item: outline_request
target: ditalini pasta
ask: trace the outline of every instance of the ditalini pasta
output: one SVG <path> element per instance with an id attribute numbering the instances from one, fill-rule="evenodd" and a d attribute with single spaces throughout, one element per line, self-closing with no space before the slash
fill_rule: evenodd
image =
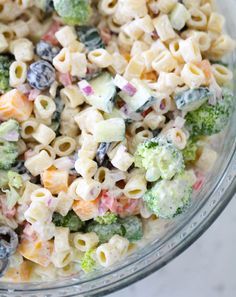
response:
<path id="1" fill-rule="evenodd" d="M 188 209 L 193 191 L 198 190 L 218 159 L 215 146 L 211 145 L 212 135 L 219 133 L 227 124 L 233 109 L 233 94 L 230 88 L 233 74 L 224 57 L 235 49 L 236 42 L 224 31 L 225 18 L 215 10 L 213 1 L 194 0 L 120 0 L 62 1 L 6 0 L 0 2 L 0 223 L 1 230 L 15 238 L 15 243 L 6 247 L 0 242 L 1 257 L 8 266 L 0 265 L 0 276 L 6 281 L 24 282 L 34 280 L 42 281 L 74 275 L 82 270 L 87 273 L 103 267 L 108 267 L 122 260 L 133 248 L 136 242 L 146 238 L 146 232 L 161 219 L 172 219 Z"/>

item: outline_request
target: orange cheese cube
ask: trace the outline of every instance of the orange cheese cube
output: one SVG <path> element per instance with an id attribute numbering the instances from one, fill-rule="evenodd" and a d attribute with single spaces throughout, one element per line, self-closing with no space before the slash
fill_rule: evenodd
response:
<path id="1" fill-rule="evenodd" d="M 11 118 L 15 119 L 20 122 L 26 121 L 30 116 L 32 112 L 33 108 L 33 102 L 29 101 L 27 97 L 26 96 L 15 89 L 13 89 L 0 97 L 0 120 L 4 121 L 9 119 Z"/>
<path id="2" fill-rule="evenodd" d="M 13 282 L 26 282 L 30 281 L 33 265 L 32 263 L 28 261 L 24 261 L 19 267 L 15 268 L 11 267 L 9 268 L 3 278 L 9 281 L 9 280 Z"/>
<path id="3" fill-rule="evenodd" d="M 41 176 L 42 182 L 45 188 L 46 188 L 53 194 L 58 194 L 63 191 L 63 192 L 67 192 L 68 188 L 68 180 L 69 176 L 68 171 L 63 170 L 59 170 L 53 167 L 50 167 L 50 168 L 44 171 Z"/>
<path id="4" fill-rule="evenodd" d="M 18 248 L 19 253 L 25 258 L 44 267 L 46 267 L 50 264 L 51 260 L 51 256 L 53 249 L 53 242 L 51 241 L 42 242 L 40 241 L 33 241 L 23 240 L 20 244 Z"/>
<path id="5" fill-rule="evenodd" d="M 91 219 L 99 215 L 98 210 L 98 204 L 99 200 L 97 199 L 93 201 L 78 200 L 74 201 L 72 208 L 82 221 L 86 221 Z"/>

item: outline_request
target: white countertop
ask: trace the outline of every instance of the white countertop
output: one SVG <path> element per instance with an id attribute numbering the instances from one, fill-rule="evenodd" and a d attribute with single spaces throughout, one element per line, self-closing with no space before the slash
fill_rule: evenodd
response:
<path id="1" fill-rule="evenodd" d="M 236 196 L 216 221 L 195 243 L 182 254 L 162 269 L 149 277 L 125 289 L 113 294 L 110 294 L 109 297 L 175 297 L 236 297 Z"/>

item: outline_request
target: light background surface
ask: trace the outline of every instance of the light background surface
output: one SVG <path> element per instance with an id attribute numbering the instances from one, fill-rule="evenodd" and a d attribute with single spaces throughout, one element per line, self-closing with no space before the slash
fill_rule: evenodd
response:
<path id="1" fill-rule="evenodd" d="M 201 297 L 236 297 L 236 196 L 234 198 L 214 224 L 188 249 L 177 258 L 162 269 L 143 280 L 127 288 L 107 296 L 112 297 Z"/>

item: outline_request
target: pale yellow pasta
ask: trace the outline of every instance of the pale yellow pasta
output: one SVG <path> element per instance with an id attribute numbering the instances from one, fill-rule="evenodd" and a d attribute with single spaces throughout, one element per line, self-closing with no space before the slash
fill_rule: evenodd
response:
<path id="1" fill-rule="evenodd" d="M 14 37 L 14 33 L 10 27 L 11 26 L 6 25 L 2 23 L 0 23 L 0 36 L 2 36 L 2 34 L 5 38 L 6 42 L 8 42 L 9 44 L 10 40 L 12 40 Z"/>
<path id="2" fill-rule="evenodd" d="M 134 122 L 129 125 L 128 130 L 131 135 L 134 136 L 139 132 L 144 130 L 147 129 L 147 126 L 145 122 L 143 121 L 139 121 L 141 122 Z"/>
<path id="3" fill-rule="evenodd" d="M 221 14 L 214 12 L 212 12 L 208 21 L 207 29 L 210 31 L 216 32 L 218 33 L 222 33 L 224 24 L 225 23 L 225 19 Z"/>
<path id="4" fill-rule="evenodd" d="M 153 62 L 156 58 L 159 53 L 159 51 L 153 48 L 152 48 L 150 49 L 149 49 L 145 51 L 143 51 L 142 56 L 144 60 L 145 65 L 145 69 L 148 71 L 151 71 L 152 69 L 152 64 Z"/>
<path id="5" fill-rule="evenodd" d="M 81 143 L 82 141 L 81 147 L 78 153 L 79 158 L 84 157 L 91 158 L 89 159 L 94 159 L 95 156 L 98 148 L 98 144 L 95 140 L 93 136 L 89 134 L 83 133 L 81 136 Z"/>
<path id="6" fill-rule="evenodd" d="M 39 124 L 39 123 L 36 119 L 32 118 L 30 118 L 30 119 L 22 123 L 21 124 L 21 136 L 22 138 L 27 140 L 30 139 L 30 140 L 34 138 L 33 137 L 32 135 L 36 130 Z"/>
<path id="7" fill-rule="evenodd" d="M 54 251 L 53 252 L 51 256 L 51 260 L 55 267 L 57 268 L 61 268 L 65 267 L 71 263 L 73 259 L 73 251 L 74 250 L 70 249 L 69 250 L 58 253 Z"/>
<path id="8" fill-rule="evenodd" d="M 64 192 L 60 192 L 56 200 L 57 200 L 55 211 L 62 215 L 62 216 L 66 216 L 69 211 L 71 210 L 73 203 L 74 199 L 67 193 Z"/>
<path id="9" fill-rule="evenodd" d="M 57 253 L 64 252 L 70 250 L 69 237 L 69 228 L 60 227 L 56 227 L 54 239 L 54 251 Z"/>
<path id="10" fill-rule="evenodd" d="M 173 8 L 174 8 L 178 1 L 176 0 L 159 0 L 157 1 L 157 5 L 158 9 L 163 13 L 166 14 L 170 13 Z"/>
<path id="11" fill-rule="evenodd" d="M 125 238 L 119 235 L 115 235 L 109 240 L 109 244 L 112 246 L 116 247 L 116 248 L 119 252 L 121 256 L 122 257 L 126 255 L 128 251 L 129 245 L 129 241 Z"/>
<path id="12" fill-rule="evenodd" d="M 15 58 L 17 61 L 28 62 L 32 60 L 34 56 L 34 48 L 33 43 L 29 40 L 25 38 L 20 38 L 10 42 L 10 51 L 15 57 Z"/>
<path id="13" fill-rule="evenodd" d="M 21 194 L 19 201 L 18 199 L 18 204 L 22 205 L 29 204 L 31 202 L 31 198 L 30 198 L 32 193 L 37 189 L 41 187 L 40 186 L 32 183 L 30 181 L 26 181 L 24 186 L 24 190 L 22 196 Z"/>
<path id="14" fill-rule="evenodd" d="M 187 137 L 185 133 L 184 133 L 182 129 L 176 128 L 170 128 L 166 133 L 167 138 L 180 150 L 182 150 L 186 147 L 187 143 Z"/>
<path id="15" fill-rule="evenodd" d="M 18 20 L 14 22 L 9 24 L 10 27 L 13 32 L 13 34 L 17 37 L 15 38 L 20 38 L 25 37 L 29 35 L 29 28 L 27 24 L 27 23 L 22 20 Z"/>
<path id="16" fill-rule="evenodd" d="M 62 99 L 65 103 L 67 105 L 72 108 L 74 108 L 83 104 L 84 102 L 84 97 L 77 85 L 70 85 L 68 86 L 67 86 L 60 91 L 60 94 Z"/>
<path id="17" fill-rule="evenodd" d="M 76 52 L 77 53 L 71 53 L 71 70 L 70 72 L 72 76 L 76 76 L 80 78 L 86 76 L 87 70 L 87 61 L 86 57 L 84 53 L 80 53 Z"/>
<path id="18" fill-rule="evenodd" d="M 99 12 L 102 14 L 107 16 L 110 15 L 114 14 L 117 8 L 117 5 L 118 1 L 116 0 L 102 0 L 99 2 L 98 9 L 99 7 Z"/>
<path id="19" fill-rule="evenodd" d="M 68 193 L 68 197 L 74 200 L 80 200 L 80 198 L 76 192 L 76 190 L 77 186 L 80 184 L 80 178 L 78 178 L 74 180 L 69 187 L 68 190 L 67 195 Z"/>
<path id="20" fill-rule="evenodd" d="M 204 172 L 208 172 L 212 170 L 215 163 L 217 159 L 218 155 L 215 151 L 210 148 L 206 147 L 202 147 L 200 150 L 200 152 L 198 151 L 199 156 L 197 161 L 195 164 L 197 167 L 198 168 Z"/>
<path id="21" fill-rule="evenodd" d="M 200 10 L 209 18 L 210 14 L 211 16 L 212 10 L 213 12 L 212 5 L 210 3 L 206 3 L 200 6 Z"/>
<path id="22" fill-rule="evenodd" d="M 174 73 L 160 72 L 155 88 L 158 92 L 165 94 L 169 96 L 170 94 L 174 92 L 177 86 L 183 84 L 182 78 Z"/>
<path id="23" fill-rule="evenodd" d="M 55 138 L 56 136 L 55 132 L 50 128 L 47 126 L 43 124 L 39 124 L 39 125 L 35 131 L 32 135 L 35 140 L 36 140 L 40 143 L 46 145 L 50 144 Z"/>
<path id="24" fill-rule="evenodd" d="M 52 199 L 52 195 L 49 190 L 48 190 L 45 188 L 41 188 L 37 189 L 31 193 L 30 198 L 32 202 L 41 202 L 45 204 L 46 207 L 47 203 L 48 199 Z"/>
<path id="25" fill-rule="evenodd" d="M 201 86 L 205 81 L 205 76 L 203 71 L 199 67 L 192 63 L 186 63 L 181 73 L 181 77 L 184 83 L 191 88 L 195 88 Z"/>
<path id="26" fill-rule="evenodd" d="M 183 4 L 188 8 L 195 7 L 199 7 L 201 4 L 201 0 L 193 0 L 195 1 L 189 0 L 183 0 Z"/>
<path id="27" fill-rule="evenodd" d="M 201 51 L 201 52 L 205 52 L 206 51 L 210 48 L 211 44 L 211 39 L 208 33 L 207 32 L 199 31 L 192 31 L 191 34 L 192 38 L 194 38 L 198 44 Z"/>
<path id="28" fill-rule="evenodd" d="M 17 0 L 14 2 L 16 2 L 19 7 L 19 8 L 23 9 L 23 10 L 28 8 L 32 6 L 33 5 L 33 1 L 29 0 Z"/>
<path id="29" fill-rule="evenodd" d="M 43 95 L 38 95 L 34 101 L 34 112 L 37 118 L 46 120 L 50 118 L 51 118 L 56 109 L 56 105 L 53 99 L 47 96 Z"/>
<path id="30" fill-rule="evenodd" d="M 116 152 L 116 153 L 112 159 L 111 160 L 112 165 L 116 168 L 122 171 L 127 171 L 129 167 L 133 164 L 134 160 L 134 157 L 130 154 L 127 152 L 127 148 L 125 146 L 121 145 L 120 145 Z"/>
<path id="31" fill-rule="evenodd" d="M 12 1 L 8 1 L 4 3 L 0 6 L 1 7 L 0 14 L 0 20 L 6 22 L 12 21 L 18 17 L 22 12 L 22 10 L 18 7 L 17 3 L 16 3 Z"/>
<path id="32" fill-rule="evenodd" d="M 27 146 L 23 139 L 19 139 L 17 143 L 17 146 L 19 155 L 20 155 L 24 154 L 27 150 Z"/>
<path id="33" fill-rule="evenodd" d="M 137 55 L 133 57 L 132 58 L 129 62 L 127 66 L 125 71 L 124 76 L 127 80 L 130 80 L 136 78 L 140 78 L 145 68 L 145 65 L 144 60 L 141 55 Z"/>
<path id="34" fill-rule="evenodd" d="M 229 36 L 225 34 L 219 36 L 213 43 L 209 51 L 211 57 L 215 59 L 219 59 L 223 56 L 232 51 L 233 51 L 236 45 L 235 41 Z"/>
<path id="35" fill-rule="evenodd" d="M 52 146 L 55 151 L 56 155 L 61 156 L 59 157 L 67 156 L 71 154 L 75 151 L 76 147 L 76 141 L 72 138 L 68 136 L 60 136 L 56 138 L 52 145 Z"/>
<path id="36" fill-rule="evenodd" d="M 180 50 L 180 45 L 181 39 L 176 39 L 172 41 L 169 45 L 169 49 L 171 54 L 179 63 L 183 63 L 184 62 L 181 51 Z"/>
<path id="37" fill-rule="evenodd" d="M 104 167 L 99 167 L 94 177 L 94 179 L 101 183 L 102 187 L 102 189 L 105 189 L 104 184 L 106 187 L 106 182 L 109 178 L 109 169 Z"/>
<path id="38" fill-rule="evenodd" d="M 155 130 L 161 128 L 162 128 L 165 123 L 166 119 L 165 116 L 161 115 L 160 115 L 154 111 L 152 111 L 144 118 L 144 122 L 151 130 Z"/>
<path id="39" fill-rule="evenodd" d="M 149 48 L 149 47 L 145 42 L 138 40 L 134 42 L 131 50 L 131 53 L 130 53 L 132 57 L 138 55 L 139 55 L 148 50 Z"/>
<path id="40" fill-rule="evenodd" d="M 50 96 L 54 99 L 56 97 L 57 91 L 59 85 L 57 81 L 54 81 L 51 86 L 50 85 L 49 92 Z"/>
<path id="41" fill-rule="evenodd" d="M 45 207 L 45 205 L 43 202 L 39 201 L 35 201 L 31 203 L 29 207 L 25 212 L 24 214 L 25 218 L 28 222 L 32 224 L 36 222 L 39 222 L 43 224 L 47 222 L 47 221 L 51 219 L 52 213 L 49 208 Z"/>
<path id="42" fill-rule="evenodd" d="M 205 30 L 207 27 L 207 18 L 205 14 L 199 9 L 194 7 L 193 7 L 189 9 L 189 12 L 191 16 L 189 20 L 188 19 L 187 24 L 189 27 L 190 28 L 198 30 Z"/>
<path id="43" fill-rule="evenodd" d="M 71 69 L 71 54 L 68 48 L 63 48 L 59 53 L 53 60 L 53 64 L 54 66 L 59 72 L 64 73 L 68 73 Z"/>
<path id="44" fill-rule="evenodd" d="M 99 239 L 96 233 L 95 232 L 91 232 L 89 233 L 77 233 L 73 234 L 73 243 L 76 249 L 77 249 L 83 252 L 89 251 L 89 250 L 94 248 L 98 245 L 99 241 Z"/>
<path id="45" fill-rule="evenodd" d="M 154 30 L 154 26 L 152 22 L 152 18 L 148 15 L 145 16 L 145 17 L 138 19 L 137 20 L 138 25 L 142 30 L 144 32 L 148 34 L 151 34 Z"/>
<path id="46" fill-rule="evenodd" d="M 88 58 L 89 60 L 96 65 L 101 68 L 106 68 L 112 64 L 112 56 L 104 49 L 97 49 L 90 52 L 89 51 Z"/>
<path id="47" fill-rule="evenodd" d="M 139 24 L 138 19 L 136 19 L 129 23 L 128 23 L 123 26 L 122 27 L 122 31 L 126 33 L 131 39 L 135 40 L 138 40 L 141 36 L 143 33 L 143 31 L 140 25 Z"/>
<path id="48" fill-rule="evenodd" d="M 212 67 L 212 72 L 215 78 L 217 83 L 221 86 L 229 82 L 233 79 L 233 75 L 232 71 L 228 68 L 220 64 L 213 64 Z"/>
<path id="49" fill-rule="evenodd" d="M 190 38 L 181 41 L 180 44 L 180 51 L 181 55 L 186 63 L 192 62 L 196 62 L 194 63 L 201 62 L 202 58 L 199 46 L 196 41 L 195 39 L 190 37 Z"/>
<path id="50" fill-rule="evenodd" d="M 144 131 L 139 132 L 135 135 L 134 140 L 135 145 L 137 146 L 139 144 L 144 142 L 149 139 L 153 137 L 153 136 L 152 132 L 148 130 L 144 130 Z"/>
<path id="51" fill-rule="evenodd" d="M 73 262 L 68 263 L 67 265 L 61 268 L 57 269 L 57 275 L 60 277 L 69 277 L 75 273 L 77 270 L 78 272 L 79 267 L 77 267 L 76 263 L 72 263 L 74 262 L 75 257 L 75 253 L 73 250 L 73 256 L 72 260 Z"/>
<path id="52" fill-rule="evenodd" d="M 166 72 L 170 72 L 174 70 L 177 66 L 177 62 L 175 59 L 168 50 L 165 50 L 157 55 L 155 59 L 153 60 L 152 64 L 152 68 L 158 73 L 162 72 L 162 71 Z"/>
<path id="53" fill-rule="evenodd" d="M 62 46 L 63 47 L 67 47 L 77 39 L 76 33 L 74 28 L 69 26 L 65 26 L 61 28 L 60 29 L 60 30 L 55 33 L 55 36 L 59 42 Z"/>
<path id="54" fill-rule="evenodd" d="M 108 267 L 119 261 L 121 256 L 120 253 L 113 243 L 113 245 L 108 244 L 110 243 L 104 243 L 106 244 L 102 244 L 97 248 L 96 252 L 96 256 L 99 264 L 104 267 Z"/>
<path id="55" fill-rule="evenodd" d="M 96 123 L 97 123 L 104 120 L 102 115 L 98 110 L 93 107 L 90 107 L 84 110 L 74 117 L 75 121 L 78 125 L 78 126 L 82 131 L 86 133 L 93 134 Z"/>
<path id="56" fill-rule="evenodd" d="M 112 32 L 117 34 L 120 33 L 121 29 L 121 26 L 115 22 L 114 18 L 112 17 L 114 16 L 110 16 L 109 18 L 108 16 L 107 22 L 108 26 L 111 31 Z"/>
<path id="57" fill-rule="evenodd" d="M 122 74 L 124 73 L 126 68 L 128 64 L 128 63 L 124 57 L 119 53 L 116 52 L 112 54 L 112 62 L 111 66 L 113 70 L 114 68 L 115 73 Z"/>
<path id="58" fill-rule="evenodd" d="M 56 154 L 53 148 L 49 145 L 48 145 L 38 144 L 40 145 L 36 145 L 33 150 L 33 152 L 37 154 L 43 150 L 45 150 L 48 154 L 53 160 L 56 158 Z"/>
<path id="59" fill-rule="evenodd" d="M 131 176 L 126 184 L 124 189 L 123 190 L 125 196 L 131 199 L 138 199 L 142 198 L 144 194 L 147 190 L 147 182 L 144 177 L 143 174 L 133 174 L 135 175 L 131 175 Z"/>
<path id="60" fill-rule="evenodd" d="M 101 191 L 101 184 L 93 179 L 89 179 L 79 178 L 78 181 L 76 189 L 76 192 L 77 196 L 86 201 L 92 201 L 96 199 L 99 195 Z"/>
<path id="61" fill-rule="evenodd" d="M 9 70 L 10 80 L 10 84 L 12 87 L 16 87 L 24 83 L 26 79 L 27 73 L 27 67 L 26 63 L 20 61 L 16 61 L 12 63 Z"/>
<path id="62" fill-rule="evenodd" d="M 88 158 L 80 158 L 82 157 L 78 158 L 76 162 L 75 163 L 75 169 L 79 175 L 80 174 L 82 177 L 87 178 L 92 178 L 95 174 L 98 168 L 96 162 Z"/>
<path id="63" fill-rule="evenodd" d="M 8 47 L 8 42 L 4 35 L 1 33 L 0 34 L 0 53 L 4 52 Z"/>
<path id="64" fill-rule="evenodd" d="M 72 138 L 78 135 L 79 129 L 79 128 L 74 118 L 79 112 L 79 108 L 70 108 L 69 106 L 65 106 L 61 114 L 60 131 L 60 132 L 62 135 L 72 137 Z"/>
<path id="65" fill-rule="evenodd" d="M 172 27 L 172 26 L 168 17 L 165 13 L 164 15 L 161 15 L 154 19 L 153 20 L 153 24 L 156 30 L 159 37 L 160 37 L 161 41 L 165 42 L 165 41 L 173 39 L 176 37 L 176 34 Z"/>
<path id="66" fill-rule="evenodd" d="M 122 30 L 120 33 L 119 31 L 118 39 L 117 41 L 119 46 L 123 48 L 125 49 L 123 50 L 129 51 L 131 50 L 134 40 L 124 32 Z"/>
<path id="67" fill-rule="evenodd" d="M 44 149 L 40 153 L 32 157 L 27 159 L 25 162 L 25 166 L 33 176 L 35 176 L 39 175 L 45 170 L 52 166 L 53 162 L 53 160 Z"/>

